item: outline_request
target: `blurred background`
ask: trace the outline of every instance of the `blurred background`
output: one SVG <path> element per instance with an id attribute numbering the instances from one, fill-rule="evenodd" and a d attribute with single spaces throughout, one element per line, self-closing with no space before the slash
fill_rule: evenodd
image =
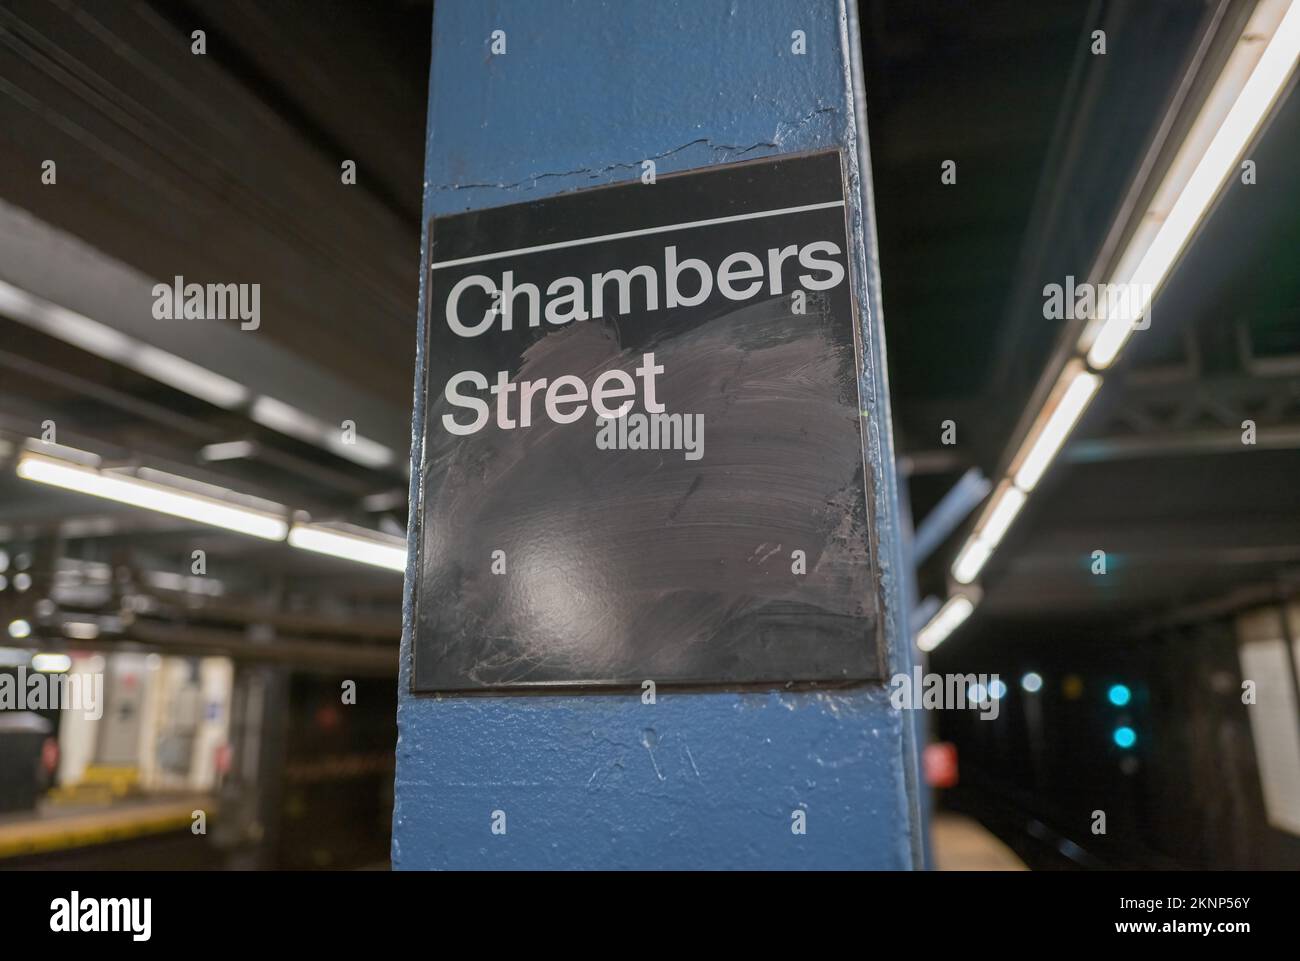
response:
<path id="1" fill-rule="evenodd" d="M 0 631 L 0 675 L 102 676 L 102 713 L 0 704 L 0 867 L 384 868 L 388 860 L 421 205 L 431 2 L 157 0 L 85 5 L 69 0 L 8 0 L 0 11 Z M 1023 435 L 1045 406 L 1074 322 L 1043 317 L 1043 286 L 1089 277 L 1133 235 L 1254 6 L 1249 1 L 860 2 L 892 404 L 914 559 L 915 622 L 935 672 L 998 674 L 996 721 L 963 711 L 924 712 L 940 867 L 1300 867 L 1300 270 L 1300 101 L 1287 91 L 1252 152 L 1257 182 L 1232 182 L 1063 449 L 975 579 L 957 584 L 952 569 Z M 261 284 L 259 318 L 157 320 L 155 284 Z M 971 609 L 924 632 L 959 594 Z M 1090 831 L 1096 809 L 1106 812 L 1106 834 Z M 1243 681 L 1257 685 L 1257 703 L 1243 704 Z"/>
<path id="2" fill-rule="evenodd" d="M 0 737 L 0 865 L 338 868 L 388 865 L 402 573 L 311 550 L 22 478 L 16 467 L 30 447 L 84 460 L 97 472 L 141 479 L 145 504 L 176 490 L 200 499 L 190 517 L 205 518 L 203 497 L 294 514 L 297 521 L 370 530 L 381 552 L 400 544 L 405 529 L 431 5 L 427 3 L 18 2 L 0 8 L 0 623 L 10 626 L 0 669 L 14 672 L 34 655 L 65 654 L 67 672 L 104 671 L 104 717 L 93 723 L 75 711 L 49 712 Z M 239 320 L 155 320 L 153 285 L 260 282 L 260 326 L 241 330 Z M 193 811 L 207 812 L 207 835 L 194 844 Z M 56 183 L 41 183 L 46 159 L 56 161 Z M 204 31 L 206 53 L 193 53 L 194 30 Z M 355 184 L 344 184 L 343 162 L 355 163 Z"/>

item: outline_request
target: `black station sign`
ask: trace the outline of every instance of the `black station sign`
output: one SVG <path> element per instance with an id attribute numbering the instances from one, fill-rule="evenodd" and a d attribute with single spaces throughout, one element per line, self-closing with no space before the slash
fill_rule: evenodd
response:
<path id="1" fill-rule="evenodd" d="M 614 688 L 843 682 L 879 677 L 879 609 L 859 401 L 859 344 L 840 155 L 829 152 L 716 167 L 434 219 L 430 224 L 424 380 L 423 457 L 415 522 L 420 525 L 413 644 L 414 692 Z"/>

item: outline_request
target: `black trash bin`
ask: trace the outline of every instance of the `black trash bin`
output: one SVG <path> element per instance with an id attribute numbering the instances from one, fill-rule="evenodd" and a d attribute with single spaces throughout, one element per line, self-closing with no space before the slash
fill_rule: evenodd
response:
<path id="1" fill-rule="evenodd" d="M 30 711 L 0 711 L 0 813 L 31 810 L 36 804 L 44 788 L 45 777 L 42 767 L 42 751 L 44 743 L 53 734 L 53 724 L 47 719 Z"/>

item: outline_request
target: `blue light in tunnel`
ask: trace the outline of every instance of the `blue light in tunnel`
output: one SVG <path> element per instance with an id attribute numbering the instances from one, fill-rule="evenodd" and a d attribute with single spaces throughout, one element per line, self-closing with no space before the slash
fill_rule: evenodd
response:
<path id="1" fill-rule="evenodd" d="M 1126 706 L 1131 700 L 1131 691 L 1126 685 L 1120 684 L 1115 684 L 1109 688 L 1108 694 L 1108 698 L 1111 704 L 1118 707 Z"/>
<path id="2" fill-rule="evenodd" d="M 1128 749 L 1134 746 L 1137 740 L 1135 731 L 1131 727 L 1125 726 L 1121 726 L 1116 728 L 1113 734 L 1113 739 L 1116 745 L 1123 749 Z"/>
<path id="3" fill-rule="evenodd" d="M 1037 672 L 1029 672 L 1024 675 L 1021 680 L 1021 685 L 1024 690 L 1029 693 L 1036 693 L 1041 690 L 1043 683 L 1043 678 Z"/>

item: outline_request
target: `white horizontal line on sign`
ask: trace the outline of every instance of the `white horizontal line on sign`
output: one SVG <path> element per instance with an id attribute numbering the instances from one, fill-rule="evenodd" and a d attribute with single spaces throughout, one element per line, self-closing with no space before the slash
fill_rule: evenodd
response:
<path id="1" fill-rule="evenodd" d="M 835 201 L 749 213 L 602 235 L 528 247 L 432 263 L 431 270 L 525 254 L 554 250 L 583 245 L 693 228 L 834 208 L 844 207 L 844 200 Z"/>

